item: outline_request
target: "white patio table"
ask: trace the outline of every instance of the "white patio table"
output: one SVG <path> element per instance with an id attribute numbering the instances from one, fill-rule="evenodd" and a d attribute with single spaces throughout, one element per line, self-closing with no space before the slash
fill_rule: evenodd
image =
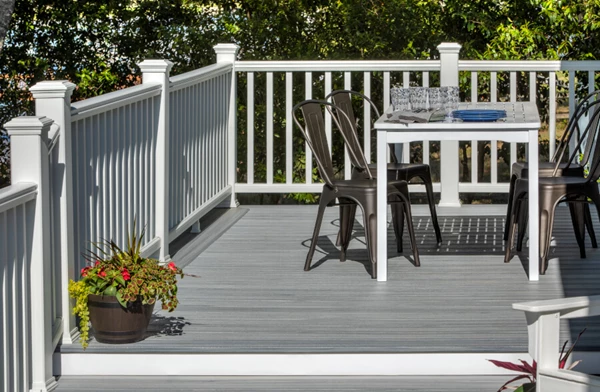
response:
<path id="1" fill-rule="evenodd" d="M 507 116 L 506 121 L 480 122 L 446 122 L 402 123 L 394 120 L 391 107 L 374 123 L 377 130 L 377 173 L 386 173 L 386 164 L 388 160 L 388 144 L 433 140 L 446 141 L 469 140 L 500 140 L 508 142 L 521 142 L 528 143 L 529 180 L 529 193 L 528 198 L 529 218 L 529 281 L 539 281 L 539 220 L 532 217 L 538 217 L 538 180 L 538 132 L 540 125 L 540 119 L 535 102 L 491 103 L 477 103 L 460 103 L 458 109 L 497 109 L 506 110 Z M 378 176 L 377 181 L 377 281 L 387 281 L 387 176 Z"/>

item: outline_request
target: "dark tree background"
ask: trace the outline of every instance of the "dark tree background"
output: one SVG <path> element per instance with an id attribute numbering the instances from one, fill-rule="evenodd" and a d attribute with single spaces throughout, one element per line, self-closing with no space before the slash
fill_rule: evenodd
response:
<path id="1" fill-rule="evenodd" d="M 598 59 L 600 48 L 600 0 L 469 0 L 342 0 L 334 2 L 327 0 L 248 0 L 242 1 L 170 0 L 0 0 L 0 39 L 12 4 L 14 9 L 0 55 L 0 125 L 12 117 L 32 112 L 32 103 L 28 88 L 43 79 L 67 79 L 78 85 L 73 99 L 78 100 L 140 83 L 137 62 L 147 58 L 167 58 L 175 63 L 173 75 L 215 62 L 212 46 L 221 42 L 234 42 L 240 45 L 240 58 L 247 60 L 338 59 L 431 59 L 437 56 L 436 46 L 445 40 L 463 44 L 461 59 Z M 0 135 L 0 184 L 8 178 L 6 138 Z M 297 171 L 302 172 L 302 156 L 298 154 Z"/>

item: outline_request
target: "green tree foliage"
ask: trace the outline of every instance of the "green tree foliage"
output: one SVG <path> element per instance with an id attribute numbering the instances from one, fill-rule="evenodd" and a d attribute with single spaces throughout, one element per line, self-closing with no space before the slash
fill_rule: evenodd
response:
<path id="1" fill-rule="evenodd" d="M 598 59 L 600 47 L 599 23 L 600 0 L 244 0 L 120 0 L 16 0 L 15 10 L 0 58 L 1 89 L 0 124 L 15 116 L 32 111 L 28 87 L 43 79 L 67 79 L 78 85 L 73 99 L 81 99 L 139 83 L 139 70 L 135 64 L 146 58 L 166 58 L 174 62 L 174 75 L 215 62 L 212 46 L 220 42 L 234 42 L 240 45 L 240 58 L 247 60 L 434 59 L 438 56 L 436 46 L 441 42 L 459 42 L 463 46 L 461 59 Z M 274 124 L 276 144 L 274 157 L 284 157 L 285 105 L 276 99 Z M 300 180 L 304 177 L 304 144 L 298 132 L 294 131 L 294 178 Z M 266 92 L 256 88 L 256 123 L 264 123 Z M 265 151 L 265 128 L 256 124 L 256 151 Z M 244 101 L 240 100 L 240 151 L 245 147 Z M 381 75 L 373 74 L 372 90 L 376 102 L 381 103 Z M 257 157 L 255 182 L 264 181 L 265 157 Z M 275 161 L 275 180 L 285 180 L 285 161 Z M 275 96 L 284 96 L 284 76 L 275 74 Z M 303 80 L 295 80 L 294 101 L 303 99 Z M 343 88 L 342 74 L 333 76 L 333 88 Z M 238 97 L 245 97 L 245 79 L 240 77 Z M 242 175 L 247 171 L 243 152 L 238 159 Z M 265 74 L 256 73 L 256 86 L 264 86 Z M 323 96 L 322 86 L 315 82 L 313 96 Z M 461 75 L 461 83 L 468 89 L 469 75 Z M 498 74 L 501 91 L 507 75 Z M 483 78 L 479 84 L 485 92 L 486 82 Z M 317 81 L 323 74 L 314 73 Z M 586 81 L 587 74 L 577 78 Z"/>

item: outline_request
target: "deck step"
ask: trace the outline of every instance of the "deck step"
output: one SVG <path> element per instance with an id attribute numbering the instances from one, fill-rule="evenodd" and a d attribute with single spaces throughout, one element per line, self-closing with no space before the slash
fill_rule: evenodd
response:
<path id="1" fill-rule="evenodd" d="M 228 391 L 232 392 L 241 391 L 361 391 L 396 391 L 449 392 L 453 391 L 468 392 L 476 392 L 495 391 L 511 377 L 503 374 L 503 376 L 440 376 L 436 377 L 402 376 L 390 376 L 368 377 L 361 376 L 333 377 L 211 377 L 187 376 L 155 376 L 117 377 L 97 376 L 93 377 L 75 376 L 61 377 L 58 382 L 58 387 L 54 392 L 64 392 L 73 391 L 84 392 L 88 391 L 101 392 L 162 391 Z"/>

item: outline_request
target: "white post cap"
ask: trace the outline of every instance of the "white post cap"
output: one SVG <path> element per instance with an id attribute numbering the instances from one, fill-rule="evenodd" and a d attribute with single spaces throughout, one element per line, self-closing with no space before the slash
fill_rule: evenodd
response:
<path id="1" fill-rule="evenodd" d="M 440 54 L 453 53 L 458 53 L 462 47 L 460 44 L 451 42 L 444 42 L 437 46 L 438 51 Z"/>
<path id="2" fill-rule="evenodd" d="M 214 46 L 213 48 L 217 56 L 217 63 L 222 62 L 235 62 L 239 47 L 238 45 L 229 43 L 230 44 L 226 44 L 222 43 Z"/>
<path id="3" fill-rule="evenodd" d="M 170 72 L 170 71 L 173 66 L 173 62 L 163 59 L 147 59 L 137 64 L 140 68 L 143 73 L 166 73 Z"/>
<path id="4" fill-rule="evenodd" d="M 10 136 L 21 136 L 40 135 L 47 134 L 53 122 L 53 120 L 44 116 L 23 116 L 21 117 L 17 117 L 6 123 L 4 126 Z"/>
<path id="5" fill-rule="evenodd" d="M 63 98 L 67 96 L 70 96 L 76 87 L 76 85 L 68 81 L 64 80 L 56 80 L 54 81 L 42 81 L 33 86 L 29 89 L 35 99 L 46 98 Z"/>

